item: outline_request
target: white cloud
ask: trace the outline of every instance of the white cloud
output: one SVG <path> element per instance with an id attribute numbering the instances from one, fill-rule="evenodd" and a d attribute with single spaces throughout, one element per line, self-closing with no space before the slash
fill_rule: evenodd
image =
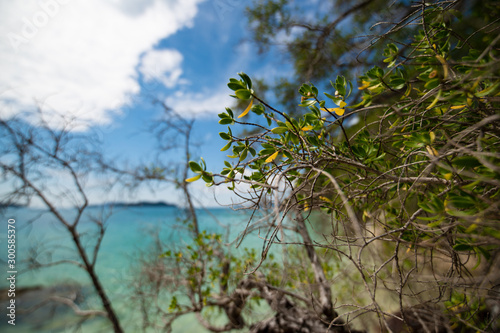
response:
<path id="1" fill-rule="evenodd" d="M 179 83 L 179 79 L 182 73 L 181 65 L 183 58 L 182 54 L 176 50 L 165 49 L 167 50 L 152 50 L 145 54 L 141 61 L 141 65 L 139 69 L 146 82 L 159 81 L 168 88 L 174 87 Z"/>
<path id="2" fill-rule="evenodd" d="M 181 28 L 191 26 L 197 11 L 197 5 L 201 0 L 23 0 L 23 1 L 0 1 L 0 108 L 0 115 L 9 116 L 33 109 L 36 103 L 45 109 L 76 117 L 85 122 L 87 126 L 110 123 L 114 110 L 127 103 L 132 95 L 140 91 L 136 69 L 139 64 L 141 55 L 145 54 L 144 70 L 154 68 L 155 56 L 161 55 L 160 51 L 151 51 L 160 40 L 173 34 Z M 165 83 L 172 84 L 179 79 L 180 70 L 172 67 L 180 63 L 178 57 L 157 63 L 159 70 L 168 73 Z"/>
<path id="3" fill-rule="evenodd" d="M 225 111 L 225 107 L 231 107 L 234 103 L 234 98 L 230 97 L 228 91 L 227 87 L 222 87 L 224 88 L 217 91 L 205 91 L 197 93 L 188 93 L 181 91 L 176 92 L 173 96 L 167 98 L 165 102 L 167 106 L 172 108 L 186 117 L 190 117 L 217 114 Z"/>

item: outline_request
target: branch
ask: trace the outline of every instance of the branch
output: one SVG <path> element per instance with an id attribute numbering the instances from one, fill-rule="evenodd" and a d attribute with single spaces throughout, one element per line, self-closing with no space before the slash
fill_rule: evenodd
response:
<path id="1" fill-rule="evenodd" d="M 81 310 L 74 302 L 74 301 L 68 298 L 59 296 L 52 296 L 48 299 L 61 303 L 62 303 L 72 308 L 76 315 L 87 317 L 97 316 L 108 317 L 108 315 L 105 311 L 95 310 Z"/>

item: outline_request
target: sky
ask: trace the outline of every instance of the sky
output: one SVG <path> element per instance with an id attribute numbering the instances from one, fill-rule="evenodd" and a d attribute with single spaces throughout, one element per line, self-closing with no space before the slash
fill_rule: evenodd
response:
<path id="1" fill-rule="evenodd" d="M 60 129 L 62 116 L 74 118 L 77 124 L 72 130 L 84 133 L 98 133 L 105 155 L 130 164 L 153 160 L 155 142 L 148 129 L 153 121 L 161 116 L 161 107 L 153 104 L 154 99 L 161 101 L 186 117 L 196 119 L 193 142 L 203 143 L 194 153 L 205 158 L 210 171 L 220 171 L 225 154 L 219 151 L 225 143 L 217 134 L 226 129 L 219 125 L 217 114 L 234 103 L 226 84 L 229 78 L 242 71 L 253 77 L 273 78 L 286 68 L 275 54 L 258 55 L 255 45 L 250 42 L 246 19 L 244 15 L 245 2 L 237 0 L 34 0 L 13 1 L 0 0 L 0 117 L 7 118 L 13 116 L 23 117 L 27 122 L 36 122 L 35 109 L 41 108 L 50 126 Z M 135 194 L 135 199 L 158 200 L 179 203 L 179 194 L 168 187 L 153 193 L 146 188 Z M 192 185 L 200 199 L 200 205 L 216 206 L 213 194 L 201 181 Z M 218 188 L 216 195 L 221 202 L 228 203 L 232 200 L 226 188 Z M 96 204 L 103 198 L 96 193 L 90 200 Z M 115 200 L 130 200 L 115 193 Z"/>

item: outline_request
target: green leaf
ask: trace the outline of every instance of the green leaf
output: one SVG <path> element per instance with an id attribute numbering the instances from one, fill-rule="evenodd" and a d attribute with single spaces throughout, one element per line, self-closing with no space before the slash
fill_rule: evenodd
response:
<path id="1" fill-rule="evenodd" d="M 439 78 L 435 78 L 430 80 L 425 84 L 424 88 L 430 90 L 438 86 L 440 82 L 440 80 Z"/>
<path id="2" fill-rule="evenodd" d="M 228 150 L 231 146 L 233 142 L 231 141 L 229 141 L 223 148 L 222 147 L 220 151 L 224 151 Z"/>
<path id="3" fill-rule="evenodd" d="M 453 249 L 456 251 L 470 251 L 474 248 L 471 245 L 467 244 L 457 244 L 453 246 Z"/>
<path id="4" fill-rule="evenodd" d="M 270 131 L 274 134 L 282 134 L 290 130 L 286 127 L 280 127 L 282 126 L 274 128 Z"/>
<path id="5" fill-rule="evenodd" d="M 315 104 L 317 101 L 313 99 L 308 99 L 306 100 L 305 100 L 301 103 L 298 105 L 302 107 L 307 107 Z"/>
<path id="6" fill-rule="evenodd" d="M 232 110 L 229 108 L 227 107 L 225 108 L 227 112 L 230 117 L 230 118 L 234 118 L 234 114 Z"/>
<path id="7" fill-rule="evenodd" d="M 463 156 L 461 157 L 455 158 L 452 162 L 452 163 L 455 167 L 462 168 L 474 168 L 479 166 L 482 164 L 475 157 L 471 156 Z"/>
<path id="8" fill-rule="evenodd" d="M 316 96 L 317 96 L 319 92 L 317 88 L 315 86 L 311 86 L 311 90 L 313 95 Z"/>
<path id="9" fill-rule="evenodd" d="M 263 105 L 259 104 L 255 105 L 251 108 L 251 111 L 258 115 L 262 115 L 265 111 L 265 109 Z"/>
<path id="10" fill-rule="evenodd" d="M 212 175 L 208 173 L 204 173 L 202 174 L 202 178 L 206 183 L 210 183 L 213 182 L 213 175 Z"/>
<path id="11" fill-rule="evenodd" d="M 343 101 L 342 97 L 339 97 L 333 96 L 327 93 L 324 93 L 327 97 L 331 99 L 336 105 L 341 105 L 339 104 Z"/>
<path id="12" fill-rule="evenodd" d="M 224 140 L 231 140 L 231 138 L 227 133 L 223 132 L 219 132 L 219 136 Z"/>
<path id="13" fill-rule="evenodd" d="M 229 118 L 224 118 L 220 120 L 219 119 L 219 124 L 224 125 L 232 125 L 234 124 L 234 120 Z"/>
<path id="14" fill-rule="evenodd" d="M 259 152 L 259 155 L 262 156 L 272 154 L 277 150 L 273 147 L 273 148 L 264 149 Z"/>
<path id="15" fill-rule="evenodd" d="M 250 90 L 246 89 L 240 89 L 235 91 L 235 94 L 239 99 L 246 100 L 250 99 L 252 95 Z"/>
<path id="16" fill-rule="evenodd" d="M 309 143 L 314 146 L 319 146 L 320 144 L 319 139 L 315 136 L 309 136 L 306 138 Z"/>
<path id="17" fill-rule="evenodd" d="M 247 88 L 242 84 L 242 83 L 238 81 L 239 82 L 230 82 L 227 84 L 230 89 L 234 91 Z"/>
<path id="18" fill-rule="evenodd" d="M 190 161 L 189 164 L 190 169 L 194 172 L 197 173 L 199 173 L 203 171 L 202 167 L 196 162 L 192 161 Z"/>
<path id="19" fill-rule="evenodd" d="M 390 86 L 394 89 L 398 90 L 404 88 L 406 84 L 406 80 L 402 78 L 397 77 L 390 80 Z"/>
<path id="20" fill-rule="evenodd" d="M 255 154 L 256 156 L 256 150 L 252 147 L 248 147 L 248 150 L 254 158 Z"/>
<path id="21" fill-rule="evenodd" d="M 339 95 L 344 96 L 346 95 L 346 87 L 347 83 L 345 77 L 343 76 L 337 76 L 335 84 L 335 88 L 337 91 Z"/>
<path id="22" fill-rule="evenodd" d="M 380 67 L 376 66 L 375 66 L 366 73 L 368 77 L 369 77 L 372 79 L 378 79 L 382 77 L 383 77 L 384 73 L 382 69 Z"/>
<path id="23" fill-rule="evenodd" d="M 252 89 L 252 82 L 249 76 L 246 74 L 242 72 L 237 74 L 245 81 L 243 82 L 245 82 L 248 89 Z"/>
<path id="24" fill-rule="evenodd" d="M 476 93 L 475 94 L 476 97 L 483 97 L 489 94 L 492 94 L 495 90 L 500 84 L 500 83 L 496 83 L 485 89 Z"/>
<path id="25" fill-rule="evenodd" d="M 241 152 L 240 156 L 239 161 L 242 161 L 246 159 L 248 152 L 248 151 L 249 150 L 245 149 Z"/>
<path id="26" fill-rule="evenodd" d="M 460 194 L 450 193 L 447 197 L 447 202 L 457 208 L 462 209 L 468 209 L 476 206 L 476 202 L 473 197 L 464 192 L 463 192 L 459 195 Z"/>

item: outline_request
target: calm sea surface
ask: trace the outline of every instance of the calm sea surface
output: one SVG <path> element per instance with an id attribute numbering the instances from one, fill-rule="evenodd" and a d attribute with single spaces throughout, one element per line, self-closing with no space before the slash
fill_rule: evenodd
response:
<path id="1" fill-rule="evenodd" d="M 131 305 L 129 285 L 136 273 L 139 256 L 153 253 L 153 240 L 157 237 L 162 243 L 181 246 L 187 242 L 186 232 L 182 227 L 182 213 L 178 208 L 164 207 L 154 207 L 134 208 L 114 208 L 110 215 L 110 209 L 96 208 L 87 209 L 87 213 L 94 218 L 105 219 L 106 231 L 98 256 L 97 271 L 128 333 L 139 331 L 140 312 Z M 72 264 L 64 264 L 31 271 L 27 268 L 26 260 L 34 254 L 37 261 L 41 263 L 47 263 L 59 260 L 77 259 L 76 252 L 68 233 L 51 215 L 41 210 L 24 209 L 10 209 L 1 213 L 0 248 L 0 270 L 2 277 L 0 287 L 4 294 L 9 285 L 7 278 L 7 221 L 15 218 L 16 236 L 16 288 L 18 292 L 24 288 L 37 286 L 50 287 L 64 287 L 76 284 L 83 286 L 89 293 L 83 304 L 90 308 L 101 308 L 98 298 L 90 296 L 91 287 L 86 273 Z M 0 328 L 0 332 L 74 332 L 77 319 L 72 313 L 58 308 L 53 311 L 57 314 L 52 318 L 46 309 L 37 310 L 29 315 L 23 315 L 18 308 L 15 328 L 7 324 L 6 309 L 6 295 L 1 295 L 0 299 L 2 306 Z M 198 211 L 201 229 L 210 232 L 226 232 L 222 225 L 230 226 L 228 239 L 232 241 L 244 228 L 249 219 L 247 213 L 225 209 L 212 209 L 207 211 Z M 83 236 L 88 250 L 95 246 L 95 226 L 87 215 L 82 221 L 79 231 Z M 174 332 L 206 332 L 197 323 L 193 317 L 186 316 L 177 322 Z M 98 319 L 85 322 L 76 332 L 104 332 L 111 331 L 109 327 L 103 326 L 103 321 Z M 258 247 L 262 244 L 257 237 L 245 239 L 244 247 Z M 68 219 L 75 213 L 69 210 L 63 213 Z"/>

